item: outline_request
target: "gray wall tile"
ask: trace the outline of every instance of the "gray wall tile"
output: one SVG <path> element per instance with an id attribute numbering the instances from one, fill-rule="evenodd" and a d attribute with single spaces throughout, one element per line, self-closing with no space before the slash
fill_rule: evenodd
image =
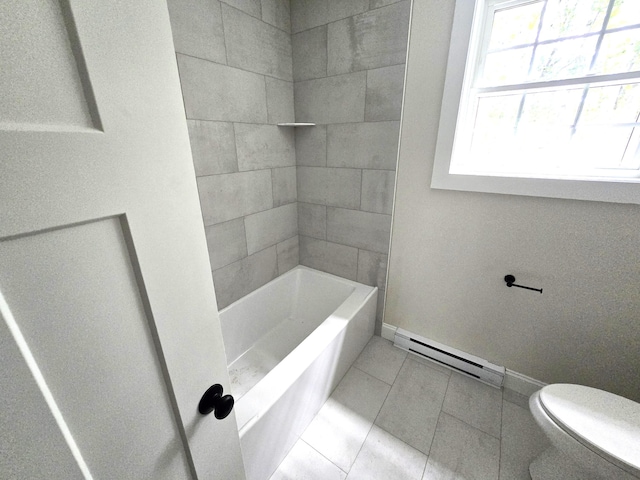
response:
<path id="1" fill-rule="evenodd" d="M 263 249 L 269 246 L 274 245 L 297 234 L 297 207 L 295 203 L 291 203 L 280 207 L 249 215 L 245 219 L 245 226 L 247 242 L 247 250 L 250 255 Z"/>
<path id="2" fill-rule="evenodd" d="M 280 123 L 295 122 L 294 109 L 293 83 L 291 82 L 270 77 L 265 77 L 267 102 L 268 122 L 272 124 Z"/>
<path id="3" fill-rule="evenodd" d="M 261 7 L 261 0 L 221 0 L 221 1 L 254 17 L 258 18 L 262 18 Z"/>
<path id="4" fill-rule="evenodd" d="M 369 0 L 329 0 L 328 10 L 327 23 L 342 19 L 365 12 L 369 9 Z"/>
<path id="5" fill-rule="evenodd" d="M 299 236 L 300 246 L 300 264 L 323 271 L 337 275 L 352 280 L 356 280 L 357 262 L 357 249 L 352 247 L 337 244 L 304 236 Z"/>
<path id="6" fill-rule="evenodd" d="M 267 283 L 277 276 L 277 258 L 276 247 L 275 245 L 267 249 L 263 250 L 213 272 L 213 278 L 216 294 L 218 308 L 222 309 L 247 294 Z"/>
<path id="7" fill-rule="evenodd" d="M 296 202 L 297 198 L 297 185 L 296 166 L 289 167 L 277 168 L 272 169 L 272 186 L 274 201 L 274 207 Z"/>
<path id="8" fill-rule="evenodd" d="M 381 7 L 393 4 L 393 3 L 397 3 L 402 0 L 370 0 L 370 9 L 380 8 Z"/>
<path id="9" fill-rule="evenodd" d="M 328 125 L 327 130 L 327 166 L 362 168 L 395 170 L 397 155 L 399 122 L 392 121 L 390 122 L 379 122 L 337 125 Z"/>
<path id="10" fill-rule="evenodd" d="M 291 22 L 292 32 L 295 33 L 327 23 L 329 8 L 328 0 L 291 0 Z"/>
<path id="11" fill-rule="evenodd" d="M 374 331 L 374 335 L 381 336 L 382 327 L 384 320 L 385 291 L 386 290 L 379 290 L 378 292 L 376 314 L 376 321 Z"/>
<path id="12" fill-rule="evenodd" d="M 253 171 L 219 175 L 206 176 L 197 178 L 200 201 L 205 225 L 212 225 L 260 211 L 273 208 L 271 174 L 270 170 Z"/>
<path id="13" fill-rule="evenodd" d="M 229 65 L 291 81 L 292 77 L 292 60 L 291 39 L 289 34 L 279 29 L 226 5 L 222 5 L 222 9 L 227 55 L 227 61 Z"/>
<path id="14" fill-rule="evenodd" d="M 406 0 L 401 2 L 329 24 L 328 31 L 328 74 L 333 75 L 399 64 L 405 62 L 408 33 L 410 2 Z"/>
<path id="15" fill-rule="evenodd" d="M 377 170 L 363 170 L 362 185 L 361 210 L 378 213 L 391 214 L 392 212 L 393 199 L 395 176 L 395 172 L 391 171 Z"/>
<path id="16" fill-rule="evenodd" d="M 367 71 L 367 84 L 365 106 L 365 121 L 400 120 L 402 104 L 403 88 L 405 64 L 398 65 L 371 70 Z"/>
<path id="17" fill-rule="evenodd" d="M 286 272 L 299 265 L 299 240 L 297 235 L 293 237 L 277 244 L 277 256 L 278 274 L 281 275 Z"/>
<path id="18" fill-rule="evenodd" d="M 168 5 L 173 36 L 175 51 L 197 57 L 210 60 L 219 63 L 226 63 L 226 53 L 220 5 L 219 1 L 201 0 L 169 0 Z"/>
<path id="19" fill-rule="evenodd" d="M 238 170 L 236 155 L 234 130 L 232 123 L 194 120 L 187 120 L 190 141 L 195 170 L 198 176 L 237 172 Z"/>
<path id="20" fill-rule="evenodd" d="M 243 171 L 277 167 L 295 166 L 295 141 L 293 129 L 278 127 L 274 125 L 234 124 L 239 171 Z"/>
<path id="21" fill-rule="evenodd" d="M 292 31 L 295 33 L 328 23 L 367 11 L 369 7 L 369 0 L 291 0 L 291 13 Z"/>
<path id="22" fill-rule="evenodd" d="M 376 286 L 380 289 L 384 289 L 385 285 L 387 268 L 387 254 L 367 251 L 360 249 L 358 255 L 358 262 L 357 281 L 364 284 L 372 286 Z"/>
<path id="23" fill-rule="evenodd" d="M 294 83 L 295 112 L 296 120 L 302 122 L 311 122 L 324 124 L 329 123 L 360 122 L 364 121 L 364 110 L 366 83 L 366 72 L 358 72 L 350 74 Z"/>
<path id="24" fill-rule="evenodd" d="M 359 208 L 360 202 L 361 171 L 356 169 L 311 167 L 299 166 L 297 170 L 297 182 L 298 200 L 303 202 L 327 205 L 340 206 L 346 208 Z"/>
<path id="25" fill-rule="evenodd" d="M 391 217 L 387 215 L 345 209 L 332 207 L 327 207 L 327 240 L 338 243 L 385 254 L 388 252 L 391 221 Z"/>
<path id="26" fill-rule="evenodd" d="M 215 225 L 207 226 L 205 229 L 206 237 L 210 260 L 211 269 L 214 270 L 230 264 L 247 256 L 247 250 L 244 223 L 243 218 L 238 218 L 233 220 Z"/>
<path id="27" fill-rule="evenodd" d="M 307 167 L 299 166 L 297 169 L 297 183 L 298 201 L 319 204 L 324 204 L 326 196 L 327 169 L 319 167 Z"/>
<path id="28" fill-rule="evenodd" d="M 301 32 L 292 36 L 293 74 L 294 81 L 299 81 L 323 77 L 327 76 L 327 26 L 326 25 Z"/>
<path id="29" fill-rule="evenodd" d="M 326 239 L 326 206 L 300 202 L 298 202 L 298 230 L 299 234 L 320 239 Z"/>
<path id="30" fill-rule="evenodd" d="M 300 166 L 326 166 L 326 151 L 327 153 L 326 137 L 327 127 L 324 125 L 317 125 L 317 126 L 306 128 L 297 128 L 295 135 L 296 163 Z"/>
<path id="31" fill-rule="evenodd" d="M 186 114 L 188 119 L 232 121 L 267 123 L 265 83 L 263 77 L 259 75 L 215 63 L 178 54 L 177 56 Z"/>
<path id="32" fill-rule="evenodd" d="M 323 203 L 327 205 L 355 209 L 360 208 L 361 178 L 361 170 L 345 168 L 327 168 L 327 173 L 325 191 L 325 200 Z"/>
<path id="33" fill-rule="evenodd" d="M 261 0 L 262 8 L 262 20 L 287 32 L 287 33 L 291 33 L 290 10 L 290 0 Z"/>

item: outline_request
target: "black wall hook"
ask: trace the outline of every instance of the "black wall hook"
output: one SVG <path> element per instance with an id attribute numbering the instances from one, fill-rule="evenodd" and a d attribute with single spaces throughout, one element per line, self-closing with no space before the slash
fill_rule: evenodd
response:
<path id="1" fill-rule="evenodd" d="M 520 288 L 536 291 L 540 292 L 542 295 L 543 289 L 539 289 L 520 285 L 514 283 L 516 280 L 514 276 L 509 274 L 504 277 L 504 281 L 506 282 L 507 287 L 511 287 L 514 286 Z"/>

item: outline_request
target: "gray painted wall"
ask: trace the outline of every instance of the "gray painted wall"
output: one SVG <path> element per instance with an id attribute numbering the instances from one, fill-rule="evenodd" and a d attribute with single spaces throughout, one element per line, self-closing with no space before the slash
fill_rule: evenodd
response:
<path id="1" fill-rule="evenodd" d="M 411 38 L 394 215 L 385 321 L 546 382 L 574 382 L 602 388 L 640 401 L 640 216 L 640 206 L 632 205 L 435 190 L 429 189 L 432 169 L 451 28 L 453 2 L 434 0 L 414 0 Z M 506 273 L 513 273 L 521 284 L 544 288 L 544 294 L 506 287 L 503 278 Z"/>
<path id="2" fill-rule="evenodd" d="M 169 9 L 201 204 L 218 304 L 221 309 L 298 264 L 297 210 L 295 138 L 293 129 L 277 127 L 277 122 L 290 122 L 294 120 L 292 59 L 289 0 L 168 0 Z"/>
<path id="3" fill-rule="evenodd" d="M 299 249 L 301 264 L 384 289 L 391 222 L 391 211 L 394 185 L 410 4 L 409 0 L 291 0 L 291 12 L 295 117 L 296 121 L 318 123 L 316 127 L 296 130 Z M 381 324 L 383 293 L 379 294 L 378 332 Z"/>

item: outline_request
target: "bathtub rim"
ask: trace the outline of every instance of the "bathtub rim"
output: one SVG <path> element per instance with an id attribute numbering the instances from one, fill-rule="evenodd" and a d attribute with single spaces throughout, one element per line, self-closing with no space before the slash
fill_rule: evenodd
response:
<path id="1" fill-rule="evenodd" d="M 297 266 L 271 280 L 267 283 L 249 293 L 223 308 L 218 311 L 218 315 L 223 315 L 228 310 L 238 303 L 259 295 L 259 293 L 266 289 L 277 281 L 279 281 L 288 276 L 292 276 L 299 271 L 306 271 L 333 279 L 349 285 L 357 286 L 362 285 L 368 287 L 375 288 L 349 279 L 301 265 L 297 265 Z"/>

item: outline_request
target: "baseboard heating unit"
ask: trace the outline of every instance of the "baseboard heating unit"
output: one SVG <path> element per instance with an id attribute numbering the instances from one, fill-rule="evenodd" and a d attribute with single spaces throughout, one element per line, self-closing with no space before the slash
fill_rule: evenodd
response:
<path id="1" fill-rule="evenodd" d="M 505 374 L 505 368 L 491 363 L 485 360 L 434 341 L 414 334 L 405 330 L 398 328 L 395 333 L 394 342 L 395 346 L 456 370 L 462 373 L 475 378 L 485 383 L 498 388 L 502 386 Z"/>

